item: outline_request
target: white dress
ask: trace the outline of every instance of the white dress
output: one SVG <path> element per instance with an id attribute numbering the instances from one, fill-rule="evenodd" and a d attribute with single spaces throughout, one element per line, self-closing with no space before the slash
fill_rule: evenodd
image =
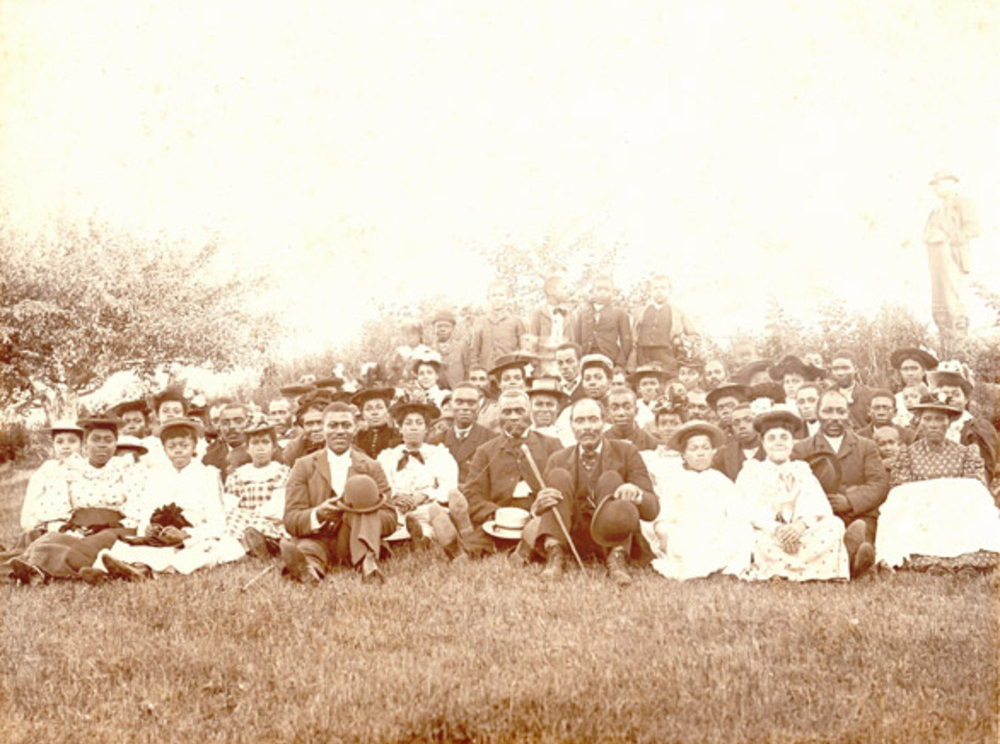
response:
<path id="1" fill-rule="evenodd" d="M 735 484 L 722 473 L 712 468 L 700 472 L 681 467 L 673 472 L 669 483 L 657 487 L 661 507 L 659 515 L 649 530 L 655 538 L 649 542 L 656 557 L 652 563 L 653 568 L 664 577 L 683 580 L 708 576 L 717 572 L 738 576 L 746 572 L 751 564 L 752 531 L 739 502 Z M 656 534 L 656 530 L 667 532 L 665 551 Z"/>
<path id="2" fill-rule="evenodd" d="M 190 574 L 197 569 L 239 559 L 246 553 L 243 546 L 235 539 L 227 535 L 221 481 L 218 469 L 193 460 L 179 472 L 174 467 L 150 469 L 147 478 L 147 489 L 143 498 L 137 530 L 139 535 L 143 535 L 156 509 L 174 503 L 180 508 L 184 517 L 192 526 L 183 529 L 190 534 L 181 547 L 133 546 L 118 540 L 108 552 L 114 557 L 126 562 L 149 565 L 156 572 L 172 570 L 182 574 Z M 103 569 L 102 555 L 98 555 L 94 567 Z"/>
<path id="3" fill-rule="evenodd" d="M 425 443 L 418 450 L 424 462 L 409 456 L 402 469 L 398 467 L 407 446 L 402 444 L 379 453 L 377 460 L 382 467 L 389 482 L 393 495 L 424 493 L 428 498 L 408 514 L 398 513 L 398 523 L 402 525 L 406 516 L 411 515 L 421 524 L 422 531 L 429 537 L 434 534 L 430 521 L 430 508 L 433 503 L 447 505 L 450 491 L 458 487 L 458 465 L 448 449 L 442 445 L 430 445 Z"/>
<path id="4" fill-rule="evenodd" d="M 68 490 L 68 475 L 70 467 L 79 467 L 85 462 L 79 454 L 73 454 L 64 460 L 53 459 L 45 461 L 30 477 L 22 506 L 20 521 L 22 531 L 29 532 L 38 529 L 58 529 L 68 518 L 71 511 Z"/>
<path id="5" fill-rule="evenodd" d="M 736 486 L 753 530 L 753 560 L 746 578 L 757 580 L 781 577 L 797 581 L 839 579 L 849 579 L 849 559 L 843 542 L 844 528 L 842 520 L 834 515 L 826 496 L 807 463 L 800 461 L 787 461 L 779 465 L 768 459 L 763 461 L 747 460 L 736 479 Z M 802 521 L 806 526 L 797 552 L 789 553 L 782 548 L 775 535 L 781 525 Z"/>

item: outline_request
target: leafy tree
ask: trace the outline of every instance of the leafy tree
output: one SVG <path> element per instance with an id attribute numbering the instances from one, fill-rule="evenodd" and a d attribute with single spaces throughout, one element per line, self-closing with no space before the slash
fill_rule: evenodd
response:
<path id="1" fill-rule="evenodd" d="M 5 228 L 0 234 L 0 367 L 0 407 L 17 411 L 43 403 L 50 416 L 75 416 L 77 397 L 99 387 L 109 375 L 128 368 L 147 375 L 164 362 L 179 362 L 217 368 L 262 361 L 276 328 L 270 317 L 255 310 L 252 300 L 261 288 L 262 279 L 239 276 L 216 280 L 212 271 L 218 248 L 214 242 L 197 249 L 175 243 L 147 241 L 94 222 L 83 227 L 61 224 L 49 235 L 26 236 Z"/>

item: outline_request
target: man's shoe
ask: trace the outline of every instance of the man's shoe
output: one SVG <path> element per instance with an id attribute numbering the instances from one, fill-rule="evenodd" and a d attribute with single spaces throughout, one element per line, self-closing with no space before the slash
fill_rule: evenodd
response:
<path id="1" fill-rule="evenodd" d="M 268 548 L 267 539 L 260 531 L 253 527 L 249 527 L 244 530 L 243 537 L 243 542 L 249 555 L 256 559 L 265 561 L 270 559 L 271 554 Z"/>
<path id="2" fill-rule="evenodd" d="M 320 582 L 321 578 L 315 568 L 309 565 L 305 556 L 295 543 L 290 540 L 283 540 L 280 545 L 281 549 L 281 558 L 284 565 L 284 571 L 291 580 L 306 584 L 315 584 Z"/>
<path id="3" fill-rule="evenodd" d="M 565 570 L 566 558 L 565 551 L 562 545 L 558 543 L 554 543 L 546 550 L 546 565 L 541 574 L 541 578 L 546 581 L 556 581 L 561 578 Z"/>
<path id="4" fill-rule="evenodd" d="M 419 521 L 411 514 L 405 517 L 404 523 L 405 527 L 411 538 L 413 548 L 417 550 L 426 550 L 432 547 L 430 538 L 425 533 Z"/>
<path id="5" fill-rule="evenodd" d="M 29 586 L 44 584 L 47 579 L 46 573 L 36 566 L 15 558 L 7 562 L 11 570 L 11 577 L 17 582 Z"/>
<path id="6" fill-rule="evenodd" d="M 609 576 L 614 582 L 620 586 L 627 586 L 631 584 L 632 580 L 626 569 L 626 550 L 622 545 L 611 549 L 607 556 L 606 563 Z"/>
<path id="7" fill-rule="evenodd" d="M 373 554 L 369 553 L 363 560 L 361 568 L 362 580 L 365 583 L 373 583 L 384 584 L 386 580 L 378 564 L 377 557 Z"/>
<path id="8" fill-rule="evenodd" d="M 111 577 L 108 573 L 95 568 L 92 566 L 87 566 L 79 570 L 78 575 L 80 579 L 89 585 L 94 586 L 104 584 L 110 581 Z"/>
<path id="9" fill-rule="evenodd" d="M 875 562 L 875 550 L 873 545 L 869 542 L 863 542 L 859 547 L 854 557 L 851 568 L 851 574 L 852 578 L 858 578 L 866 573 L 871 569 Z"/>
<path id="10" fill-rule="evenodd" d="M 109 574 L 113 577 L 129 581 L 144 581 L 152 578 L 152 568 L 139 564 L 132 564 L 115 558 L 107 553 L 102 556 L 102 561 Z"/>

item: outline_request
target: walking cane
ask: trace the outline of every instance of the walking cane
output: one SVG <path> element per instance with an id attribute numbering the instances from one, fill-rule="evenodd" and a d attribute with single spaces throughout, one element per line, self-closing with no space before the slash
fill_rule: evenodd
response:
<path id="1" fill-rule="evenodd" d="M 582 571 L 584 567 L 576 547 L 560 513 L 554 506 L 551 510 L 555 517 L 556 521 L 568 543 L 575 559 Z M 542 488 L 546 487 L 541 474 L 531 454 L 527 444 L 522 444 L 521 448 L 526 456 L 529 466 Z"/>
<path id="2" fill-rule="evenodd" d="M 245 592 L 254 584 L 276 567 L 276 564 L 272 563 L 260 572 L 240 588 L 240 592 Z"/>

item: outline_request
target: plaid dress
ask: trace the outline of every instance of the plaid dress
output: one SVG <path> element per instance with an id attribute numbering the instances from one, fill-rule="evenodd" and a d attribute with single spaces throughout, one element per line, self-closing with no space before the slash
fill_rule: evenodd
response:
<path id="1" fill-rule="evenodd" d="M 283 525 L 285 486 L 290 470 L 286 465 L 273 461 L 263 468 L 257 468 L 251 462 L 239 467 L 227 478 L 225 486 L 226 520 L 226 532 L 233 537 L 239 540 L 247 528 L 253 527 L 266 536 L 278 539 L 288 536 Z"/>

